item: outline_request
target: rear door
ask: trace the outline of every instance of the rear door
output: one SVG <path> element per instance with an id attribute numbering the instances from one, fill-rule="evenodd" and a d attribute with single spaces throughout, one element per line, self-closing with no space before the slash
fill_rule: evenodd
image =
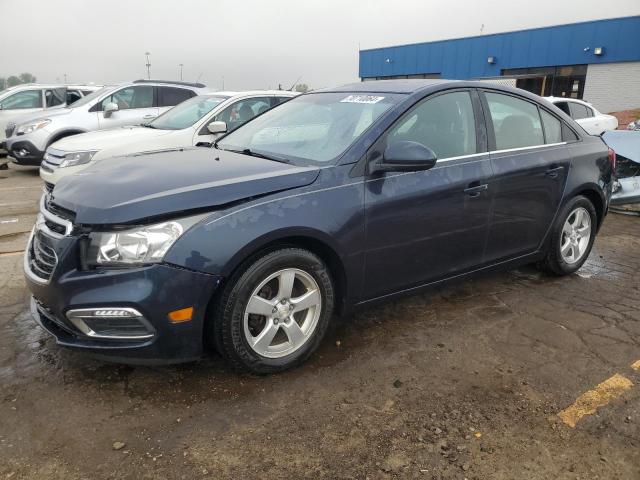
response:
<path id="1" fill-rule="evenodd" d="M 136 85 L 122 88 L 105 97 L 97 106 L 100 129 L 106 129 L 128 125 L 137 125 L 148 122 L 158 115 L 155 87 L 150 85 Z M 118 110 L 113 112 L 106 116 L 104 111 L 105 107 L 108 103 L 114 103 L 118 105 Z"/>
<path id="2" fill-rule="evenodd" d="M 491 205 L 491 193 L 488 188 L 491 172 L 490 160 L 486 148 L 486 137 L 482 120 L 482 110 L 475 90 L 464 89 L 436 94 L 426 98 L 407 111 L 376 143 L 367 155 L 370 162 L 380 159 L 387 145 L 399 140 L 418 142 L 432 149 L 439 160 L 431 170 L 405 173 L 391 172 L 369 174 L 365 186 L 366 239 L 364 296 L 369 299 L 445 278 L 481 265 L 488 231 Z"/>
<path id="3" fill-rule="evenodd" d="M 494 176 L 489 187 L 493 193 L 493 208 L 485 258 L 490 263 L 531 253 L 538 249 L 555 216 L 561 201 L 571 161 L 570 153 L 563 139 L 561 120 L 553 114 L 525 98 L 503 92 L 483 91 L 482 97 L 488 129 L 492 168 Z"/>

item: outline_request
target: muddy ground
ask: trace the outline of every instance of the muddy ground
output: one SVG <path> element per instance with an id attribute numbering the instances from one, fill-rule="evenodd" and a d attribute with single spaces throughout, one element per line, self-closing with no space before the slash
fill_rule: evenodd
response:
<path id="1" fill-rule="evenodd" d="M 61 348 L 28 317 L 20 254 L 31 222 L 40 184 L 34 171 L 12 169 L 0 177 L 0 287 L 0 479 L 142 479 L 411 478 L 442 479 L 640 479 L 640 392 L 636 385 L 570 429 L 556 415 L 580 395 L 616 373 L 640 384 L 640 372 L 630 366 L 640 358 L 640 218 L 609 214 L 588 262 L 577 275 L 555 279 L 528 268 L 487 276 L 395 302 L 348 317 L 337 324 L 317 354 L 303 367 L 277 376 L 261 377 L 235 374 L 215 354 L 193 364 L 156 368 L 130 367 L 101 362 Z"/>

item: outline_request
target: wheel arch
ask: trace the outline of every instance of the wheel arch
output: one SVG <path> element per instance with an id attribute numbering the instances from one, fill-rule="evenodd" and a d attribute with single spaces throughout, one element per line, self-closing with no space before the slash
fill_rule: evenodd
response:
<path id="1" fill-rule="evenodd" d="M 272 232 L 256 239 L 238 251 L 227 263 L 223 275 L 227 279 L 240 269 L 244 268 L 258 258 L 278 249 L 295 247 L 307 250 L 315 254 L 323 260 L 329 269 L 334 284 L 336 299 L 335 305 L 338 315 L 345 311 L 348 284 L 345 266 L 336 246 L 329 235 L 309 228 L 301 228 L 299 229 L 288 229 Z"/>
<path id="2" fill-rule="evenodd" d="M 600 191 L 594 186 L 584 186 L 586 187 L 577 190 L 570 198 L 578 196 L 583 196 L 587 198 L 593 205 L 595 209 L 598 223 L 597 227 L 598 231 L 603 222 L 606 211 L 606 201 L 604 197 Z"/>
<path id="3" fill-rule="evenodd" d="M 86 133 L 86 131 L 79 129 L 67 129 L 56 133 L 47 144 L 47 148 L 56 142 L 66 137 L 79 134 Z"/>

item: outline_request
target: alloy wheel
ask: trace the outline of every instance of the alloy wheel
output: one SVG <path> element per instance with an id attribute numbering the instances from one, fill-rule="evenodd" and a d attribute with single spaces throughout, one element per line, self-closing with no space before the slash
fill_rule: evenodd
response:
<path id="1" fill-rule="evenodd" d="M 251 294 L 244 313 L 244 331 L 245 337 L 251 348 L 259 355 L 269 358 L 282 358 L 301 348 L 312 336 L 318 323 L 322 307 L 322 295 L 318 284 L 310 274 L 302 270 L 294 268 L 288 268 L 273 273 L 260 282 Z"/>
<path id="2" fill-rule="evenodd" d="M 563 261 L 568 264 L 574 264 L 581 260 L 588 248 L 591 235 L 591 218 L 589 212 L 583 207 L 578 207 L 571 212 L 566 220 L 561 233 L 560 251 Z"/>

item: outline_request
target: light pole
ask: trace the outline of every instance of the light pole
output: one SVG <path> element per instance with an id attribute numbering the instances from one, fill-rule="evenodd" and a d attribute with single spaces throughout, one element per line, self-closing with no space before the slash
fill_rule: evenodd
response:
<path id="1" fill-rule="evenodd" d="M 146 65 L 148 73 L 148 78 L 150 81 L 150 66 L 151 68 L 150 60 L 149 55 L 150 57 L 150 52 L 145 52 L 146 58 Z"/>
<path id="2" fill-rule="evenodd" d="M 180 79 L 182 82 L 183 78 L 183 65 L 181 62 L 178 66 L 180 67 Z"/>
<path id="3" fill-rule="evenodd" d="M 64 77 L 64 84 L 67 84 L 67 75 L 65 72 Z"/>

